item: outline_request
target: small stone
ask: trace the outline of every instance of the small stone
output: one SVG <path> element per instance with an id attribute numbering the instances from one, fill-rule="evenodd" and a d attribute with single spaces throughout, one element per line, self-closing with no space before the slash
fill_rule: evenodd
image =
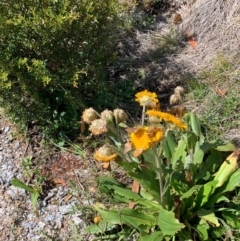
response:
<path id="1" fill-rule="evenodd" d="M 16 142 L 14 146 L 15 149 L 18 149 L 20 147 L 20 143 L 18 142 Z"/>
<path id="2" fill-rule="evenodd" d="M 72 206 L 71 204 L 67 204 L 69 205 L 64 205 L 59 207 L 59 211 L 61 214 L 65 214 L 70 211 L 71 211 L 73 207 Z"/>
<path id="3" fill-rule="evenodd" d="M 5 134 L 9 132 L 10 128 L 8 125 L 6 128 L 5 126 L 3 133 Z"/>

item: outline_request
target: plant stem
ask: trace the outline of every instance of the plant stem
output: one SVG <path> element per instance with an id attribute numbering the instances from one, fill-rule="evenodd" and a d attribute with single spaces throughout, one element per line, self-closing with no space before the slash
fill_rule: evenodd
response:
<path id="1" fill-rule="evenodd" d="M 163 186 L 163 179 L 161 161 L 161 155 L 158 154 L 155 146 L 153 149 L 153 150 L 155 154 L 156 158 L 156 163 L 158 178 L 159 182 L 160 194 L 160 201 L 163 208 L 164 208 L 165 204 L 164 203 Z"/>
<path id="2" fill-rule="evenodd" d="M 143 105 L 142 116 L 141 125 L 144 126 L 144 121 L 145 117 L 146 107 L 147 106 Z"/>

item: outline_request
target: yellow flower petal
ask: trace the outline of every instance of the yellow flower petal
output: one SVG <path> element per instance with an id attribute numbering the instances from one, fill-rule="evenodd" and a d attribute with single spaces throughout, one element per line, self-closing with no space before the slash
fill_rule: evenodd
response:
<path id="1" fill-rule="evenodd" d="M 171 114 L 159 111 L 153 110 L 149 110 L 145 113 L 150 116 L 156 116 L 163 119 L 164 121 L 169 122 L 173 124 L 179 128 L 183 130 L 186 130 L 187 129 L 187 125 L 176 117 Z"/>
<path id="2" fill-rule="evenodd" d="M 141 106 L 151 106 L 149 107 L 156 105 L 154 104 L 158 103 L 158 101 L 156 93 L 147 91 L 148 90 L 143 90 L 145 91 L 138 92 L 135 96 L 135 101 L 140 103 Z"/>
<path id="3" fill-rule="evenodd" d="M 130 135 L 131 142 L 134 148 L 138 150 L 146 150 L 150 148 L 151 141 L 147 133 L 148 127 L 137 127 Z"/>

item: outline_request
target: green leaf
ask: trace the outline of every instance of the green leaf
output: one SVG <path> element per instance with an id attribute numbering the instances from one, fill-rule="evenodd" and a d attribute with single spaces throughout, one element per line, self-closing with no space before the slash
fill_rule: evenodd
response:
<path id="1" fill-rule="evenodd" d="M 204 155 L 204 153 L 202 149 L 196 149 L 196 150 L 193 155 L 193 162 L 194 164 L 198 164 L 202 163 Z"/>
<path id="2" fill-rule="evenodd" d="M 198 232 L 201 239 L 202 240 L 208 240 L 208 232 L 209 226 L 207 222 L 203 219 L 201 219 L 199 223 L 196 228 L 196 229 Z"/>
<path id="3" fill-rule="evenodd" d="M 169 131 L 166 138 L 166 141 L 164 146 L 163 155 L 168 159 L 166 160 L 171 160 L 173 154 L 177 145 L 177 144 L 173 136 Z"/>
<path id="4" fill-rule="evenodd" d="M 236 150 L 236 148 L 234 144 L 230 142 L 224 145 L 218 145 L 215 147 L 214 148 L 219 151 L 222 152 L 231 152 Z"/>
<path id="5" fill-rule="evenodd" d="M 112 210 L 103 210 L 98 207 L 95 204 L 94 207 L 96 209 L 103 220 L 111 224 L 126 224 L 132 226 L 137 229 L 141 232 L 145 233 L 146 226 L 147 227 L 153 227 L 157 222 L 155 217 L 149 214 L 139 212 L 139 211 L 131 209 L 122 209 L 118 211 Z"/>
<path id="6" fill-rule="evenodd" d="M 215 149 L 222 152 L 231 152 L 236 150 L 236 147 L 231 143 L 224 144 L 224 143 L 218 140 L 212 140 L 214 141 L 204 142 L 201 146 L 201 148 L 204 152 L 205 153 L 209 151 L 211 149 Z"/>
<path id="7" fill-rule="evenodd" d="M 231 212 L 223 212 L 225 211 L 221 212 L 223 217 L 224 217 L 227 222 L 227 224 L 231 226 L 232 228 L 236 229 L 240 229 L 240 221 L 238 215 L 235 214 Z"/>
<path id="8" fill-rule="evenodd" d="M 226 185 L 225 185 L 223 190 L 221 191 L 224 192 L 233 191 L 235 188 L 240 186 L 240 169 L 239 169 L 233 173 L 230 177 Z"/>
<path id="9" fill-rule="evenodd" d="M 204 139 L 204 137 L 201 131 L 201 127 L 200 122 L 196 114 L 192 113 L 188 113 L 184 115 L 184 120 L 185 118 L 187 122 L 190 126 L 194 134 L 199 137 L 199 140 L 200 144 L 203 143 Z"/>
<path id="10" fill-rule="evenodd" d="M 193 149 L 195 147 L 196 143 L 198 140 L 197 135 L 192 132 L 188 132 L 187 135 L 187 141 L 188 149 Z"/>
<path id="11" fill-rule="evenodd" d="M 36 191 L 32 193 L 31 196 L 32 203 L 34 211 L 36 209 L 37 201 L 40 194 L 40 193 Z"/>
<path id="12" fill-rule="evenodd" d="M 104 233 L 106 230 L 106 229 L 110 230 L 116 226 L 117 225 L 110 225 L 107 221 L 103 220 L 100 223 L 96 224 L 94 224 L 85 228 L 84 232 L 87 233 L 96 234 L 100 233 Z"/>
<path id="13" fill-rule="evenodd" d="M 110 187 L 114 190 L 115 193 L 121 196 L 123 196 L 129 200 L 133 200 L 134 201 L 138 204 L 141 204 L 147 207 L 153 207 L 158 208 L 160 207 L 158 203 L 156 202 L 147 200 L 143 198 L 138 194 L 134 192 L 129 189 L 120 187 L 115 185 L 111 185 Z"/>
<path id="14" fill-rule="evenodd" d="M 218 151 L 213 149 L 209 156 L 207 158 L 202 164 L 198 174 L 197 173 L 196 181 L 204 177 L 206 181 L 206 174 L 208 173 L 212 173 L 216 172 L 216 171 L 219 167 L 222 162 L 222 156 L 221 152 Z"/>
<path id="15" fill-rule="evenodd" d="M 198 190 L 203 186 L 201 185 L 197 185 L 193 187 L 186 192 L 181 195 L 180 199 L 183 200 L 183 199 L 191 197 L 194 193 L 198 192 Z"/>
<path id="16" fill-rule="evenodd" d="M 27 185 L 18 179 L 17 178 L 13 178 L 11 181 L 11 183 L 12 185 L 25 190 L 31 192 L 29 193 L 34 193 L 35 191 L 36 190 L 32 187 L 28 185 Z"/>
<path id="17" fill-rule="evenodd" d="M 185 227 L 185 225 L 179 222 L 179 220 L 175 218 L 175 216 L 174 212 L 165 210 L 166 209 L 161 209 L 159 213 L 158 221 L 158 225 L 162 232 L 164 236 L 167 235 L 173 235 L 177 233 L 179 231 Z"/>
<path id="18" fill-rule="evenodd" d="M 141 237 L 139 241 L 160 241 L 164 239 L 164 237 L 162 233 L 163 232 L 158 231 L 156 232 L 155 232 L 149 235 L 142 237 Z"/>
<path id="19" fill-rule="evenodd" d="M 218 181 L 216 180 L 209 182 L 202 186 L 199 191 L 197 195 L 196 204 L 196 208 L 203 206 L 206 202 L 207 203 L 210 197 L 214 192 L 217 184 L 218 184 Z"/>
<path id="20" fill-rule="evenodd" d="M 207 202 L 205 205 L 209 207 L 211 207 L 216 204 L 222 202 L 229 202 L 229 199 L 221 193 L 219 194 L 218 194 L 210 196 L 209 200 Z"/>
<path id="21" fill-rule="evenodd" d="M 218 221 L 218 219 L 215 215 L 211 210 L 202 209 L 197 212 L 199 213 L 197 213 L 200 218 L 206 221 L 212 225 L 216 226 L 217 227 L 221 226 L 220 225 Z"/>
<path id="22" fill-rule="evenodd" d="M 171 157 L 170 162 L 172 165 L 173 170 L 175 170 L 176 167 L 177 169 L 176 165 L 178 161 L 182 161 L 184 163 L 186 155 L 186 150 L 185 152 L 186 147 L 186 143 L 184 139 L 180 139 L 182 140 L 179 140 L 177 147 L 176 146 L 174 153 L 173 151 L 172 158 Z"/>

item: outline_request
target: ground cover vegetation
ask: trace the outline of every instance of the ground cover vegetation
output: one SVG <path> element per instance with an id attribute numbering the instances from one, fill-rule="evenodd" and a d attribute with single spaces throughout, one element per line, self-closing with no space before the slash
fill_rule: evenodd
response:
<path id="1" fill-rule="evenodd" d="M 180 118 L 166 112 L 161 111 L 156 94 L 146 90 L 136 94 L 136 100 L 142 107 L 142 117 L 139 124 L 127 125 L 128 116 L 122 109 L 108 110 L 98 113 L 92 108 L 86 109 L 83 113 L 82 118 L 84 122 L 90 125 L 89 129 L 93 136 L 107 135 L 110 141 L 100 141 L 105 144 L 95 151 L 94 158 L 99 161 L 105 163 L 103 168 L 108 168 L 113 160 L 125 170 L 126 174 L 134 180 L 134 185 L 131 189 L 123 185 L 110 176 L 101 178 L 100 189 L 104 193 L 111 195 L 113 199 L 109 208 L 102 203 L 97 203 L 92 207 L 99 213 L 94 219 L 95 224 L 86 229 L 87 233 L 96 234 L 100 240 L 128 240 L 135 235 L 136 240 L 217 240 L 226 239 L 235 240 L 239 239 L 238 228 L 240 224 L 238 220 L 239 210 L 238 192 L 234 189 L 240 186 L 238 163 L 240 150 L 230 143 L 226 144 L 219 140 L 206 141 L 201 129 L 201 125 L 195 113 L 186 113 Z M 126 202 L 125 206 L 118 205 Z M 117 208 L 112 208 L 118 203 Z"/>
<path id="2" fill-rule="evenodd" d="M 96 99 L 92 98 L 98 89 L 105 93 L 106 84 L 104 68 L 114 59 L 113 47 L 116 42 L 116 33 L 120 25 L 120 20 L 117 14 L 121 11 L 121 5 L 116 0 L 92 1 L 75 1 L 1 1 L 0 8 L 1 22 L 0 26 L 1 52 L 0 68 L 1 90 L 1 103 L 14 122 L 20 125 L 38 125 L 46 136 L 58 137 L 65 134 L 70 135 L 77 132 L 77 123 L 80 111 L 87 102 L 96 106 Z"/>
<path id="3" fill-rule="evenodd" d="M 5 112 L 20 129 L 37 126 L 47 139 L 52 139 L 57 145 L 66 143 L 66 139 L 71 147 L 87 159 L 91 148 L 94 158 L 103 165 L 99 168 L 106 174 L 98 178 L 99 202 L 87 208 L 86 220 L 89 224 L 85 234 L 79 234 L 83 238 L 90 233 L 97 240 L 194 240 L 239 240 L 239 175 L 238 162 L 239 150 L 227 140 L 234 140 L 237 146 L 240 137 L 236 133 L 239 128 L 239 53 L 232 51 L 229 55 L 222 41 L 219 53 L 210 43 L 212 58 L 207 58 L 209 52 L 206 43 L 216 30 L 209 33 L 202 29 L 202 21 L 206 27 L 212 16 L 216 16 L 217 10 L 226 12 L 220 18 L 235 18 L 239 3 L 235 2 L 233 12 L 228 1 L 191 1 L 185 9 L 189 15 L 183 23 L 184 31 L 174 25 L 175 17 L 168 27 L 170 30 L 163 34 L 152 31 L 154 22 L 159 15 L 173 9 L 177 9 L 178 1 L 152 1 L 144 0 L 135 2 L 111 0 L 98 1 L 68 0 L 60 1 L 0 1 L 0 49 L 2 56 L 0 60 L 0 99 Z M 30 192 L 35 210 L 37 206 L 37 201 L 42 195 L 42 186 L 46 178 L 36 170 L 32 170 L 32 158 L 23 160 L 27 174 L 38 176 L 34 183 L 26 184 L 15 178 L 11 183 Z M 136 57 L 137 50 L 128 44 L 133 42 L 141 46 L 136 36 L 139 30 L 144 31 L 149 28 L 153 33 L 149 38 L 149 33 L 142 35 L 150 48 Z M 110 170 L 114 166 L 121 171 L 121 177 L 126 177 L 129 182 L 123 184 L 120 178 L 116 178 Z M 187 28 L 192 34 L 203 33 L 202 42 L 184 32 Z M 157 82 L 160 77 L 155 73 L 160 70 L 155 66 L 161 66 L 165 82 Z M 198 13 L 209 7 L 205 15 L 188 12 L 191 7 Z M 223 31 L 227 31 L 228 27 L 219 21 L 217 25 Z M 81 144 L 69 142 L 80 135 Z M 189 44 L 188 55 L 180 52 Z M 184 86 L 173 90 L 179 82 Z M 137 14 L 140 10 L 144 12 L 144 17 Z M 239 26 L 231 23 L 231 28 L 235 29 Z M 181 18 L 187 13 L 179 11 Z M 118 45 L 123 43 L 127 44 L 125 48 Z M 133 97 L 136 93 L 136 101 L 140 106 L 135 103 Z M 75 184 L 71 182 L 72 189 L 76 189 Z M 181 61 L 181 68 L 176 62 Z M 175 82 L 168 81 L 173 77 Z M 232 45 L 236 44 L 234 39 Z"/>

